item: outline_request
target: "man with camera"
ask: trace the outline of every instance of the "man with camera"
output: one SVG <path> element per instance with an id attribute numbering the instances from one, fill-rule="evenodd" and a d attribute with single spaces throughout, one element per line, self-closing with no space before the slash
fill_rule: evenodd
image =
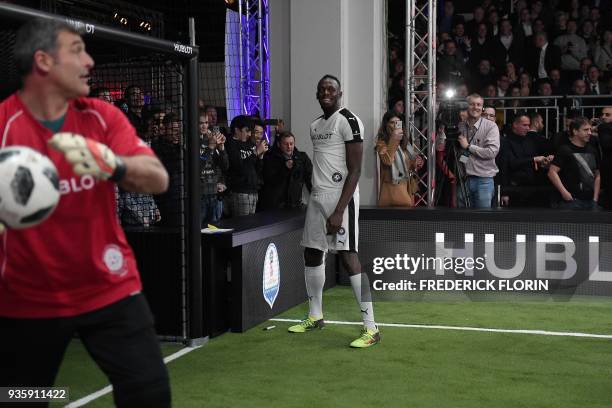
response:
<path id="1" fill-rule="evenodd" d="M 459 123 L 459 132 L 458 143 L 462 150 L 459 160 L 465 167 L 466 179 L 466 189 L 457 189 L 457 203 L 459 207 L 484 208 L 490 208 L 494 192 L 494 183 L 493 179 L 498 170 L 495 160 L 500 147 L 499 129 L 494 122 L 482 118 L 483 98 L 477 94 L 472 94 L 467 97 L 468 107 L 468 121 Z"/>

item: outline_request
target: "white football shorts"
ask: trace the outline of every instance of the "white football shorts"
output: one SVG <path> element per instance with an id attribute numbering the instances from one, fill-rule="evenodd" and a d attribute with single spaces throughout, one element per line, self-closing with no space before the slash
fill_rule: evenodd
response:
<path id="1" fill-rule="evenodd" d="M 305 223 L 301 245 L 305 247 L 317 249 L 325 252 L 332 251 L 358 251 L 358 230 L 359 208 L 359 191 L 356 190 L 343 215 L 342 226 L 336 234 L 327 234 L 326 225 L 326 221 L 335 209 L 341 194 L 341 190 L 334 192 L 325 192 L 311 193 L 307 208 Z"/>

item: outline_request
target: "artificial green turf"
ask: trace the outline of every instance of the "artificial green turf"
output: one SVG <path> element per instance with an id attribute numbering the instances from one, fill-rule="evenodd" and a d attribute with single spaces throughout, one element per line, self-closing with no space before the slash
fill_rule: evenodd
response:
<path id="1" fill-rule="evenodd" d="M 329 325 L 323 330 L 304 334 L 290 334 L 285 331 L 290 323 L 268 322 L 243 334 L 228 333 L 169 364 L 174 407 L 355 407 L 359 406 L 404 407 L 612 407 L 612 339 L 600 339 L 386 327 L 382 329 L 383 343 L 367 350 L 351 350 L 346 345 L 359 334 L 359 326 Z M 594 298 L 573 298 L 570 302 L 538 301 L 529 300 L 509 302 L 379 302 L 374 306 L 378 322 L 548 330 L 612 334 L 612 300 Z M 71 348 L 57 385 L 70 385 L 73 397 L 78 390 L 80 396 L 106 385 L 92 367 L 75 361 L 85 358 L 82 351 Z M 325 319 L 359 321 L 359 314 L 350 288 L 339 287 L 326 292 L 324 299 Z M 307 309 L 307 305 L 301 305 L 278 317 L 301 318 Z M 90 407 L 112 406 L 112 396 L 106 396 L 93 402 Z M 260 328 L 275 324 L 277 329 L 264 331 Z"/>

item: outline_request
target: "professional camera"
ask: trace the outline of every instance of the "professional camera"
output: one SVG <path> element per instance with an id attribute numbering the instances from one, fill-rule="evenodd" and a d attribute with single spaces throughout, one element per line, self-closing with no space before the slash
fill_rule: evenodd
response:
<path id="1" fill-rule="evenodd" d="M 459 113 L 462 108 L 462 105 L 460 101 L 454 99 L 455 95 L 455 91 L 452 89 L 447 89 L 444 94 L 444 99 L 440 102 L 439 111 L 437 118 L 438 127 L 444 126 L 446 138 L 447 141 L 457 141 L 459 134 L 459 128 L 460 118 Z"/>

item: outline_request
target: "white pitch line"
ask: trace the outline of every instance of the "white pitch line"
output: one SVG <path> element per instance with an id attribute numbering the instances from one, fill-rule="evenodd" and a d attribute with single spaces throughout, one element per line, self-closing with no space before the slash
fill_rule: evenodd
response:
<path id="1" fill-rule="evenodd" d="M 602 334 L 581 333 L 569 332 L 562 332 L 539 330 L 500 329 L 492 328 L 467 327 L 455 326 L 433 325 L 404 324 L 393 323 L 377 323 L 378 326 L 385 327 L 399 327 L 406 328 L 431 329 L 465 331 L 488 332 L 505 333 L 543 335 L 548 336 L 576 337 L 587 338 L 597 338 L 612 339 L 612 335 Z M 363 322 L 333 321 L 327 321 L 326 319 L 325 323 L 343 325 L 363 325 Z M 296 319 L 292 319 L 274 318 L 270 321 L 285 322 L 299 322 L 302 320 Z"/>
<path id="2" fill-rule="evenodd" d="M 113 388 L 111 384 L 97 391 L 70 403 L 63 408 L 74 408 L 81 407 L 96 399 L 101 397 L 112 392 Z M 196 347 L 186 347 L 164 358 L 164 363 L 167 364 L 172 361 L 179 358 L 184 355 L 201 347 L 202 346 Z"/>

